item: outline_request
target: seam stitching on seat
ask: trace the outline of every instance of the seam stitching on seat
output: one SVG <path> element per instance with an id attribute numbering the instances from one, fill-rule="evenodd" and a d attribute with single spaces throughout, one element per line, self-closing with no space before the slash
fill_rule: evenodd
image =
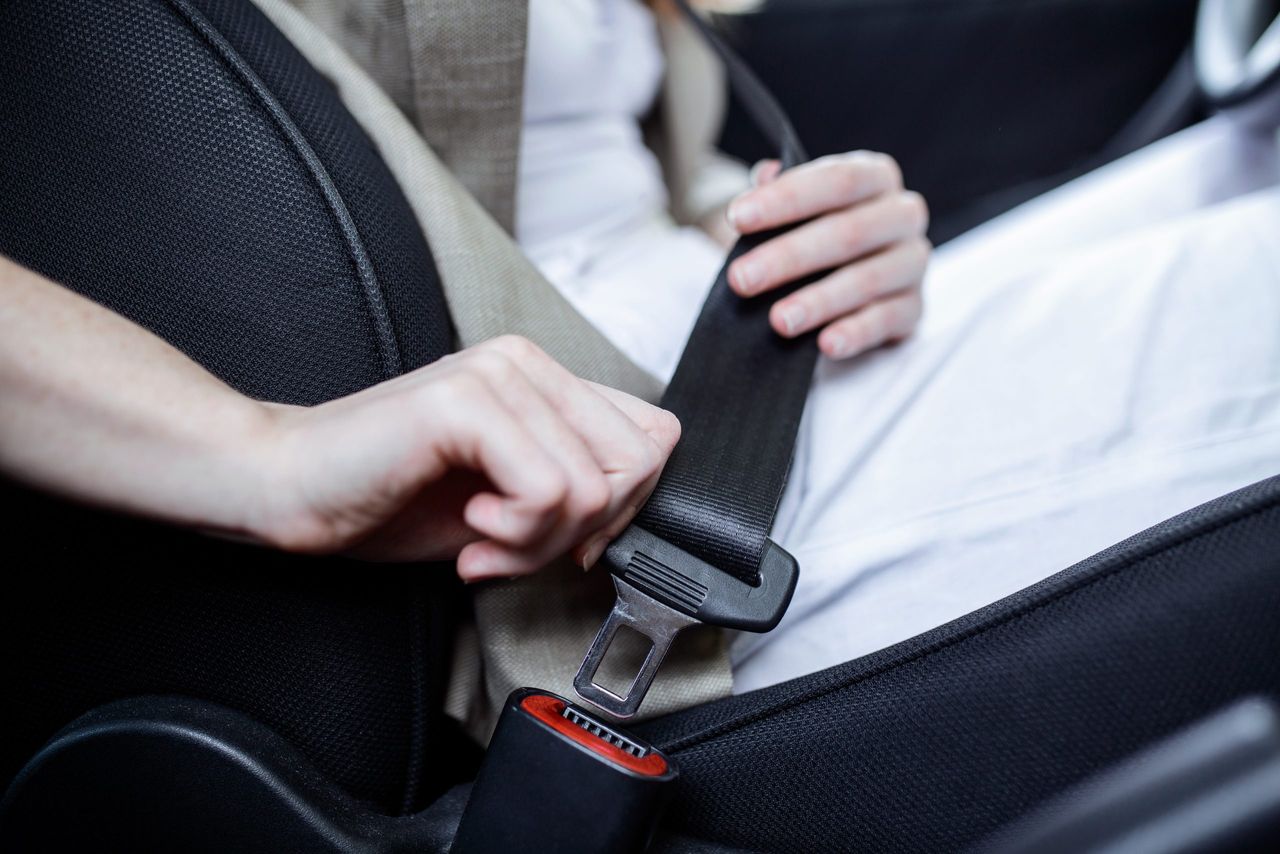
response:
<path id="1" fill-rule="evenodd" d="M 379 282 L 353 219 L 331 177 L 306 138 L 274 95 L 221 33 L 185 0 L 165 0 L 168 4 L 213 51 L 230 71 L 247 88 L 267 114 L 286 146 L 314 181 L 347 248 L 349 257 L 355 268 L 366 310 L 374 330 L 375 343 L 385 379 L 403 374 L 403 363 Z"/>
<path id="2" fill-rule="evenodd" d="M 1194 529 L 1169 542 L 1124 559 L 1117 565 L 1081 580 L 1044 600 L 1030 604 L 990 624 L 975 627 L 956 637 L 914 653 L 903 660 L 889 663 L 878 669 L 800 697 L 786 699 L 776 706 L 747 716 L 741 719 L 720 724 L 663 746 L 665 753 L 680 753 L 714 738 L 746 727 L 841 690 L 879 678 L 891 672 L 927 659 L 936 654 L 968 642 L 1055 604 L 1125 570 L 1136 567 L 1172 549 L 1216 532 L 1227 526 L 1280 507 L 1280 496 L 1276 496 L 1262 506 L 1234 514 L 1207 527 Z"/>

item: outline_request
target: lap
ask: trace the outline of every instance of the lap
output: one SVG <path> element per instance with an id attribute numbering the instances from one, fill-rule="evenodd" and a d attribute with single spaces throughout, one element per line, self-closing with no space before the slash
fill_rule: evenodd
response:
<path id="1" fill-rule="evenodd" d="M 802 576 L 792 609 L 777 631 L 734 641 L 735 688 L 744 691 L 872 652 L 997 600 L 1172 514 L 1280 469 L 1280 193 L 1269 189 L 1278 176 L 1274 144 L 1242 136 L 1225 122 L 1211 120 L 1024 206 L 939 250 L 926 285 L 926 320 L 913 340 L 845 364 L 822 363 L 813 388 L 789 487 L 773 534 L 801 559 Z M 579 310 L 635 360 L 660 376 L 668 376 L 723 253 L 701 234 L 654 223 L 585 261 L 574 250 L 535 260 Z"/>
<path id="2" fill-rule="evenodd" d="M 968 847 L 1063 788 L 1244 695 L 1280 691 L 1280 658 L 1259 653 L 1280 645 L 1280 556 L 1273 547 L 1280 520 L 1280 478 L 1274 478 L 1189 513 L 987 608 L 894 647 L 773 688 L 696 707 L 638 726 L 639 734 L 663 747 L 681 766 L 679 790 L 665 821 L 667 832 L 766 850 L 958 851 Z"/>
<path id="3" fill-rule="evenodd" d="M 976 242 L 940 256 L 927 284 L 928 316 L 915 340 L 846 365 L 822 364 L 810 400 L 798 461 L 775 535 L 801 560 L 803 578 L 784 624 L 768 636 L 742 636 L 735 644 L 735 684 L 744 691 L 877 650 L 1005 596 L 1153 523 L 1280 469 L 1280 273 L 1280 191 L 1264 190 L 1209 206 L 1155 207 L 1155 225 L 1141 226 L 1133 210 L 1113 224 L 1114 236 L 1065 245 L 1003 264 L 981 262 L 984 246 Z M 1009 225 L 1034 243 L 1034 219 L 1061 226 L 1060 212 L 1044 207 Z M 1106 201 L 1102 186 L 1065 193 L 1066 208 L 1088 194 L 1095 205 Z"/>

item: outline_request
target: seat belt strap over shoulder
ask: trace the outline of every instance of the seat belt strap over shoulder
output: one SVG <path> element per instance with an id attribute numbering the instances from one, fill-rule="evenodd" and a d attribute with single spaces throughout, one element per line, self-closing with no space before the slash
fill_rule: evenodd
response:
<path id="1" fill-rule="evenodd" d="M 762 633 L 776 626 L 790 602 L 798 576 L 797 561 L 768 537 L 785 484 L 817 354 L 812 336 L 784 340 L 768 324 L 768 310 L 777 295 L 742 299 L 730 290 L 726 273 L 732 261 L 779 233 L 775 231 L 741 237 L 730 252 L 708 296 L 660 404 L 680 418 L 683 434 L 653 493 L 633 524 L 607 548 L 603 560 L 613 576 L 619 600 L 592 644 L 573 684 L 582 699 L 619 719 L 634 716 L 676 634 L 697 622 Z M 808 159 L 787 116 L 755 74 L 683 0 L 674 1 L 725 64 L 732 92 L 777 152 L 785 170 Z M 621 696 L 593 680 L 618 630 L 625 625 L 645 636 L 653 644 L 629 688 Z"/>

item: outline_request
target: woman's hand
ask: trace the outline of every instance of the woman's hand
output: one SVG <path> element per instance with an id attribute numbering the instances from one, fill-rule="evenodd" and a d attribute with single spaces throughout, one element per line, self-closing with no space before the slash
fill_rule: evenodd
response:
<path id="1" fill-rule="evenodd" d="M 346 553 L 378 560 L 428 560 L 458 557 L 458 573 L 466 579 L 529 573 L 573 547 L 577 561 L 589 566 L 628 524 L 653 487 L 680 433 L 675 416 L 622 393 L 579 380 L 529 341 L 513 337 L 495 339 L 353 395 L 310 408 L 261 403 L 232 389 L 151 332 L 31 271 L 0 259 L 0 474 L 85 502 L 303 553 Z"/>
<path id="2" fill-rule="evenodd" d="M 925 237 L 929 212 L 921 195 L 903 189 L 901 170 L 887 154 L 855 152 L 821 158 L 779 174 L 778 161 L 765 161 L 756 168 L 756 187 L 739 196 L 729 207 L 728 219 L 740 234 L 749 234 L 795 223 L 804 223 L 741 256 L 729 269 L 729 283 L 743 297 L 764 293 L 816 272 L 829 271 L 817 281 L 775 302 L 769 315 L 776 332 L 790 338 L 821 327 L 817 345 L 826 356 L 845 359 L 880 345 L 907 337 L 914 329 L 922 313 L 921 283 L 932 246 Z"/>
<path id="3" fill-rule="evenodd" d="M 587 567 L 598 559 L 608 541 L 623 531 L 652 489 L 679 436 L 679 424 L 671 414 L 622 393 L 578 379 L 526 339 L 508 337 L 492 340 L 355 395 L 313 408 L 272 407 L 277 425 L 262 457 L 269 467 L 264 502 L 253 525 L 269 543 L 294 551 L 347 553 L 376 560 L 428 560 L 458 556 L 458 574 L 467 580 L 529 573 L 576 546 L 574 558 Z"/>

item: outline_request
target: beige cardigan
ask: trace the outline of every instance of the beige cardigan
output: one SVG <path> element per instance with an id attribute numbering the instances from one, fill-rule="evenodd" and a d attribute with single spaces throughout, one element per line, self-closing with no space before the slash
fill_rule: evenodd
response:
<path id="1" fill-rule="evenodd" d="M 510 331 L 531 338 L 577 374 L 656 401 L 660 384 L 628 361 L 574 311 L 521 255 L 510 238 L 523 87 L 525 4 L 516 0 L 254 0 L 316 68 L 333 82 L 344 103 L 368 133 L 402 187 L 431 245 L 461 347 Z M 584 573 L 566 562 L 527 579 L 476 589 L 473 618 L 459 635 L 447 710 L 485 740 L 504 699 L 512 689 L 529 684 L 570 695 L 572 676 L 612 602 L 612 588 L 605 572 Z M 659 17 L 669 68 L 650 138 L 665 168 L 675 218 L 686 223 L 702 218 L 746 186 L 746 169 L 714 153 L 711 145 L 724 107 L 723 71 L 684 21 Z M 725 638 L 719 631 L 700 628 L 683 634 L 647 697 L 642 715 L 653 715 L 727 695 L 731 686 Z"/>
<path id="2" fill-rule="evenodd" d="M 523 85 L 527 5 L 523 0 L 290 0 L 342 47 L 372 77 L 415 126 L 445 164 L 508 232 L 512 231 Z M 748 185 L 745 166 L 715 151 L 713 144 L 723 119 L 726 93 L 723 70 L 713 53 L 680 16 L 668 12 L 657 16 L 667 64 L 666 81 L 647 136 L 663 165 L 676 220 L 694 224 L 716 210 Z"/>

